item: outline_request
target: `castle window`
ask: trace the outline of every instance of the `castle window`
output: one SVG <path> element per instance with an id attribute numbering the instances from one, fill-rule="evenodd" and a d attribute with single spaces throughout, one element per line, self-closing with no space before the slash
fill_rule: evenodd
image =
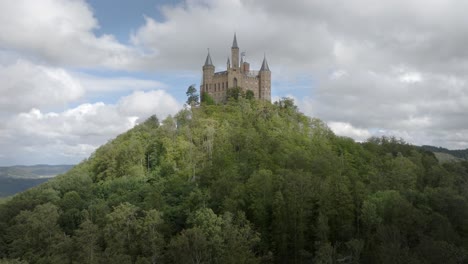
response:
<path id="1" fill-rule="evenodd" d="M 233 81 L 233 87 L 237 87 L 238 85 L 238 83 L 237 78 L 234 78 Z"/>

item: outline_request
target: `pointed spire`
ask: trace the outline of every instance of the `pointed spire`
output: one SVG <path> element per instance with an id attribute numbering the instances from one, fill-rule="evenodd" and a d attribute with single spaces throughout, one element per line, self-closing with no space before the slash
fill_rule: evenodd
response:
<path id="1" fill-rule="evenodd" d="M 227 65 L 230 66 L 230 60 L 228 55 L 227 60 Z"/>
<path id="2" fill-rule="evenodd" d="M 213 66 L 212 61 L 209 50 L 208 48 L 208 54 L 206 58 L 204 66 Z"/>
<path id="3" fill-rule="evenodd" d="M 236 37 L 236 33 L 235 32 L 232 46 L 232 48 L 238 48 L 238 46 Z"/>
<path id="4" fill-rule="evenodd" d="M 264 58 L 260 71 L 270 71 L 266 58 L 266 54 L 264 54 Z"/>

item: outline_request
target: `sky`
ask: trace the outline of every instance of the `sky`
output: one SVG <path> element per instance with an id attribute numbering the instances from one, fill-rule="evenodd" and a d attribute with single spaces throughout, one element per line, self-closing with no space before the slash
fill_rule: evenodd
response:
<path id="1" fill-rule="evenodd" d="M 201 69 L 209 48 L 217 72 L 224 70 L 234 34 L 252 69 L 259 69 L 265 53 L 272 73 L 272 95 L 275 100 L 286 96 L 294 98 L 300 110 L 308 116 L 320 118 L 338 135 L 363 141 L 372 136 L 394 136 L 416 145 L 426 144 L 454 149 L 468 148 L 468 15 L 468 2 L 453 0 L 329 0 L 163 0 L 159 1 L 87 0 L 17 0 L 0 2 L 0 166 L 42 164 L 75 164 L 87 158 L 96 148 L 154 114 L 161 120 L 183 108 L 187 88 L 192 84 L 200 85 Z"/>

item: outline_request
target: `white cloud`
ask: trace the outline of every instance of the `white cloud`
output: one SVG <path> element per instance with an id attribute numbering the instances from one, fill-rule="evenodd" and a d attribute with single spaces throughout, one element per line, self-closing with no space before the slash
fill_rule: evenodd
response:
<path id="1" fill-rule="evenodd" d="M 144 119 L 157 112 L 159 118 L 161 118 L 171 114 L 172 116 L 180 108 L 180 104 L 171 96 L 162 90 L 157 90 L 148 92 L 136 91 L 132 93 L 132 94 L 121 99 L 118 103 L 118 107 L 120 112 L 124 113 L 131 116 L 137 116 L 141 119 Z"/>
<path id="2" fill-rule="evenodd" d="M 400 75 L 399 80 L 402 82 L 410 83 L 414 83 L 421 82 L 422 80 L 421 74 L 416 72 L 407 72 Z"/>
<path id="3" fill-rule="evenodd" d="M 143 92 L 137 91 L 127 96 L 121 98 L 118 104 L 105 104 L 101 102 L 91 104 L 87 103 L 61 112 L 45 112 L 35 109 L 15 115 L 8 119 L 4 128 L 0 128 L 0 143 L 3 152 L 10 153 L 7 157 L 0 158 L 0 164 L 10 164 L 16 160 L 21 160 L 21 163 L 75 163 L 89 156 L 96 148 L 110 139 L 131 128 L 136 124 L 138 119 L 142 120 L 155 113 L 161 120 L 169 114 L 173 114 L 180 108 L 180 104 L 170 95 L 162 90 Z"/>
<path id="4" fill-rule="evenodd" d="M 148 80 L 129 77 L 119 77 L 105 78 L 92 75 L 79 73 L 75 73 L 73 76 L 85 87 L 88 93 L 94 93 L 99 94 L 117 92 L 137 90 L 145 90 L 164 89 L 168 89 L 167 85 L 161 82 L 153 80 Z"/>
<path id="5" fill-rule="evenodd" d="M 65 69 L 36 65 L 24 60 L 19 60 L 13 64 L 4 66 L 0 64 L 0 80 L 2 84 L 0 87 L 0 111 L 6 111 L 11 112 L 28 110 L 35 107 L 63 106 L 70 102 L 78 99 L 84 95 L 84 89 L 80 82 L 75 79 Z"/>
<path id="6" fill-rule="evenodd" d="M 168 6 L 161 9 L 164 19 L 159 21 L 149 17 L 145 17 L 145 24 L 132 35 L 132 42 L 135 46 L 152 54 L 155 57 L 143 62 L 146 67 L 155 67 L 163 69 L 180 69 L 196 70 L 200 69 L 206 55 L 206 49 L 209 48 L 215 65 L 224 68 L 227 56 L 230 55 L 230 49 L 234 32 L 237 31 L 238 42 L 242 51 L 247 51 L 247 58 L 251 64 L 253 70 L 259 68 L 265 51 L 270 61 L 275 61 L 277 65 L 288 64 L 287 69 L 291 68 L 304 70 L 303 65 L 312 66 L 323 65 L 328 62 L 323 59 L 331 54 L 333 42 L 323 24 L 311 23 L 297 19 L 292 16 L 275 16 L 244 1 L 236 0 L 217 1 L 213 0 L 204 0 L 202 1 L 187 1 L 182 5 Z"/>
<path id="7" fill-rule="evenodd" d="M 328 122 L 328 125 L 333 131 L 336 135 L 350 137 L 362 142 L 366 140 L 371 137 L 371 133 L 366 129 L 362 129 L 353 127 L 350 123 L 340 122 Z"/>
<path id="8" fill-rule="evenodd" d="M 55 64 L 79 66 L 101 66 L 113 68 L 125 68 L 138 56 L 136 51 L 131 48 L 120 43 L 111 35 L 96 36 L 93 32 L 99 25 L 88 4 L 82 0 L 42 0 L 38 1 L 19 0 L 15 1 L 0 1 L 0 47 L 24 53 Z"/>

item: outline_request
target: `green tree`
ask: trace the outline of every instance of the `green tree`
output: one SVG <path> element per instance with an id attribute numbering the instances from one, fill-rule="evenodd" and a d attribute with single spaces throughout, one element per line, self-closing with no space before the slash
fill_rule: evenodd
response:
<path id="1" fill-rule="evenodd" d="M 179 263 L 183 264 L 188 263 L 200 264 L 207 263 L 213 263 L 212 256 L 210 251 L 209 242 L 203 231 L 195 227 L 187 230 L 183 230 L 178 236 L 173 237 L 169 245 L 169 253 L 171 258 L 174 263 Z"/>
<path id="2" fill-rule="evenodd" d="M 212 97 L 206 92 L 203 92 L 202 95 L 201 102 L 205 105 L 207 106 L 211 105 L 215 105 L 216 103 Z"/>
<path id="3" fill-rule="evenodd" d="M 245 96 L 243 89 L 240 87 L 232 87 L 234 88 L 229 88 L 227 91 L 227 97 L 228 99 L 233 98 L 231 99 L 237 100 L 242 97 L 246 97 Z"/>
<path id="4" fill-rule="evenodd" d="M 22 211 L 15 219 L 15 223 L 12 227 L 9 235 L 14 239 L 10 245 L 10 253 L 12 258 L 21 258 L 29 262 L 36 263 L 52 263 L 56 255 L 60 254 L 62 243 L 65 239 L 64 235 L 61 231 L 57 223 L 59 216 L 58 207 L 50 203 L 45 203 L 47 204 L 39 205 L 32 211 Z"/>
<path id="5" fill-rule="evenodd" d="M 134 253 L 137 246 L 135 242 L 137 236 L 136 234 L 138 226 L 137 215 L 139 208 L 129 203 L 124 203 L 115 207 L 113 212 L 107 215 L 107 224 L 104 230 L 104 236 L 107 246 L 105 254 L 107 261 L 120 261 L 125 263 L 130 261 Z"/>
<path id="6" fill-rule="evenodd" d="M 98 243 L 101 236 L 102 235 L 98 226 L 94 224 L 89 220 L 85 220 L 80 226 L 80 227 L 76 232 L 74 239 L 77 250 L 76 254 L 78 259 L 81 263 L 88 264 L 100 263 L 101 251 Z"/>
<path id="7" fill-rule="evenodd" d="M 196 89 L 194 84 L 193 84 L 189 86 L 186 92 L 187 98 L 188 96 L 186 103 L 188 104 L 186 105 L 194 106 L 199 105 L 199 94 L 197 93 L 197 89 Z"/>
<path id="8" fill-rule="evenodd" d="M 247 90 L 245 94 L 245 98 L 249 100 L 254 99 L 254 92 L 251 90 Z"/>

